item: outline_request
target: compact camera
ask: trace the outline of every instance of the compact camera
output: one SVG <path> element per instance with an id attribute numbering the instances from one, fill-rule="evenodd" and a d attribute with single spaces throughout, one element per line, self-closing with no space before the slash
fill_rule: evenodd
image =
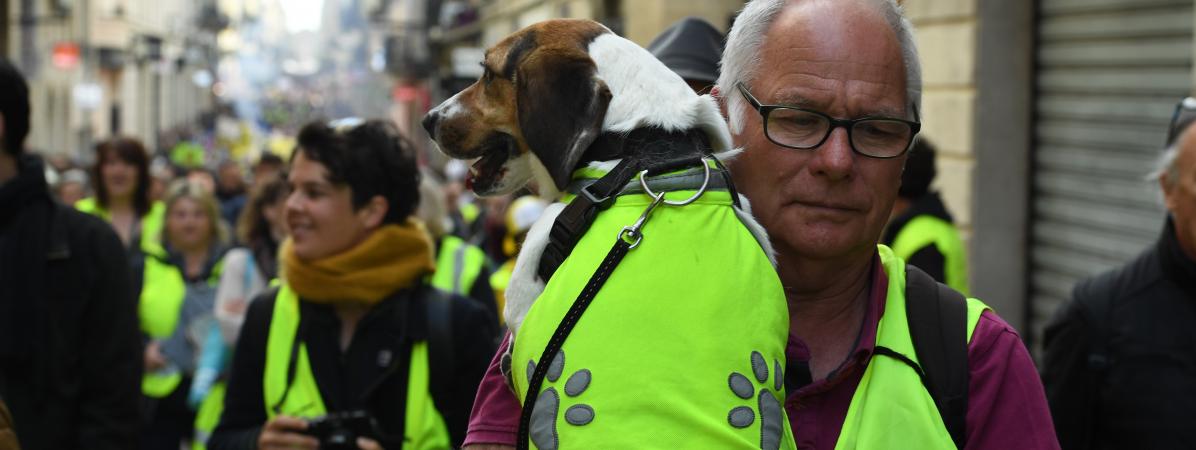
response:
<path id="1" fill-rule="evenodd" d="M 376 423 L 373 417 L 367 411 L 357 410 L 331 413 L 324 416 L 310 420 L 307 428 L 304 433 L 316 437 L 319 441 L 321 450 L 358 450 L 356 441 L 359 436 L 377 440 Z"/>

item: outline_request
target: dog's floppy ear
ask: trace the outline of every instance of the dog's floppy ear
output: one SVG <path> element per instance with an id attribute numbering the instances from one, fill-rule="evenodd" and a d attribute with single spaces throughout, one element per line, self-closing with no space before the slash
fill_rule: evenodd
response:
<path id="1" fill-rule="evenodd" d="M 559 190 L 563 190 L 570 181 L 572 173 L 585 151 L 600 134 L 611 94 L 605 83 L 596 77 L 596 65 L 585 51 L 557 48 L 545 48 L 533 52 L 520 64 L 515 76 L 519 123 L 524 138 L 530 149 L 545 166 Z"/>

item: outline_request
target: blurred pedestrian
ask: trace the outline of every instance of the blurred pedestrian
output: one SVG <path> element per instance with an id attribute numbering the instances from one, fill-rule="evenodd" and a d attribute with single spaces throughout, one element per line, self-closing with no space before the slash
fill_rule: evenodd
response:
<path id="1" fill-rule="evenodd" d="M 1167 216 L 1157 242 L 1126 265 L 1079 282 L 1074 288 L 1071 301 L 1061 307 L 1045 331 L 1043 377 L 1061 445 L 1067 449 L 1162 448 L 1191 448 L 1196 445 L 1196 429 L 1191 418 L 1196 416 L 1196 361 L 1196 258 L 1196 136 L 1191 125 L 1196 119 L 1196 99 L 1187 98 L 1177 106 L 1165 148 L 1150 179 L 1159 183 Z"/>
<path id="2" fill-rule="evenodd" d="M 216 196 L 220 203 L 222 216 L 227 224 L 236 224 L 247 201 L 247 191 L 245 177 L 240 165 L 234 160 L 224 160 L 218 165 L 216 184 Z"/>
<path id="3" fill-rule="evenodd" d="M 150 182 L 148 155 L 144 146 L 134 138 L 117 136 L 101 142 L 96 147 L 96 162 L 92 175 L 93 190 L 96 196 L 80 200 L 75 205 L 79 210 L 102 218 L 110 223 L 131 253 L 143 252 L 154 245 L 162 226 L 165 210 L 161 203 L 153 202 L 149 194 Z"/>
<path id="4" fill-rule="evenodd" d="M 311 420 L 330 414 L 351 413 L 377 421 L 372 438 L 356 441 L 363 448 L 447 448 L 462 441 L 473 393 L 493 351 L 496 332 L 488 313 L 471 301 L 435 291 L 425 281 L 434 268 L 430 237 L 412 216 L 417 206 L 419 177 L 412 148 L 391 124 L 379 121 L 341 122 L 330 125 L 312 123 L 301 129 L 288 176 L 292 191 L 286 203 L 285 218 L 292 235 L 282 246 L 282 285 L 256 298 L 249 307 L 234 354 L 223 415 L 207 447 L 214 449 L 317 448 L 325 435 L 312 436 Z"/>
<path id="5" fill-rule="evenodd" d="M 61 173 L 55 188 L 55 193 L 60 202 L 66 205 L 72 205 L 85 198 L 89 195 L 88 188 L 89 180 L 87 174 L 83 170 L 77 169 L 70 169 Z"/>
<path id="6" fill-rule="evenodd" d="M 275 154 L 267 151 L 262 153 L 253 168 L 253 181 L 254 185 L 261 184 L 282 176 L 285 170 L 286 165 L 282 158 Z"/>
<path id="7" fill-rule="evenodd" d="M 653 40 L 646 49 L 671 70 L 683 78 L 696 93 L 703 94 L 709 93 L 718 78 L 718 65 L 722 54 L 725 37 L 721 32 L 708 22 L 696 17 L 687 17 L 672 25 Z"/>
<path id="8" fill-rule="evenodd" d="M 423 221 L 433 240 L 437 268 L 431 279 L 432 286 L 450 293 L 471 298 L 490 311 L 497 321 L 501 313 L 490 284 L 491 272 L 486 254 L 478 247 L 451 233 L 453 222 L 448 216 L 443 188 L 425 173 L 421 178 L 420 191 L 420 202 L 417 212 L 418 217 Z"/>
<path id="9" fill-rule="evenodd" d="M 927 138 L 919 135 L 911 148 L 901 178 L 901 184 L 881 243 L 891 247 L 894 253 L 910 264 L 921 269 L 936 280 L 943 283 L 964 294 L 968 293 L 968 281 L 966 249 L 952 218 L 937 191 L 930 189 L 936 175 L 935 161 L 936 150 Z"/>
<path id="10" fill-rule="evenodd" d="M 249 301 L 265 290 L 278 275 L 277 250 L 287 234 L 282 215 L 289 190 L 284 179 L 277 178 L 256 186 L 237 223 L 236 234 L 240 246 L 227 252 L 222 262 L 222 272 L 216 295 L 214 312 L 217 322 L 212 324 L 204 340 L 188 403 L 198 408 L 195 429 L 195 450 L 202 449 L 218 422 L 222 409 L 229 362 Z"/>
<path id="11" fill-rule="evenodd" d="M 507 261 L 500 266 L 490 278 L 490 286 L 493 288 L 499 314 L 500 323 L 504 321 L 502 313 L 505 303 L 505 293 L 512 276 L 517 256 L 532 225 L 536 222 L 547 207 L 549 202 L 535 196 L 522 196 L 513 201 L 507 209 L 506 220 L 507 236 L 503 243 L 503 250 L 507 257 Z"/>
<path id="12" fill-rule="evenodd" d="M 221 272 L 220 262 L 225 252 L 227 233 L 220 219 L 218 205 L 206 188 L 191 180 L 178 180 L 167 190 L 165 223 L 158 247 L 145 257 L 145 272 L 140 305 L 141 328 L 148 340 L 144 352 L 145 375 L 141 386 L 146 399 L 148 424 L 143 433 L 142 449 L 177 449 L 181 443 L 191 439 L 195 415 L 187 401 L 202 342 L 215 319 L 213 314 L 216 291 Z"/>
<path id="13" fill-rule="evenodd" d="M 0 398 L 11 409 L 15 438 L 25 450 L 100 449 L 128 449 L 137 447 L 140 358 L 136 313 L 137 308 L 120 239 L 105 222 L 54 202 L 44 177 L 42 161 L 23 151 L 30 124 L 29 91 L 23 77 L 11 63 L 0 57 Z M 12 435 L 0 437 L 0 447 L 14 440 Z"/>

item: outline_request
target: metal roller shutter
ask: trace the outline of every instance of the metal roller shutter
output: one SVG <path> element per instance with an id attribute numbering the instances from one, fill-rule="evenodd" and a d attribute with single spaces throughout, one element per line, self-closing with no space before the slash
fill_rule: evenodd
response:
<path id="1" fill-rule="evenodd" d="M 1192 84 L 1193 1 L 1189 0 L 1043 0 L 1038 3 L 1037 85 L 1030 263 L 1031 321 L 1034 342 L 1040 343 L 1041 331 L 1060 303 L 1067 299 L 1076 281 L 1128 261 L 1156 239 L 1164 217 L 1154 182 L 1144 181 L 1165 140 L 1166 127 L 1176 102 L 1188 93 Z"/>

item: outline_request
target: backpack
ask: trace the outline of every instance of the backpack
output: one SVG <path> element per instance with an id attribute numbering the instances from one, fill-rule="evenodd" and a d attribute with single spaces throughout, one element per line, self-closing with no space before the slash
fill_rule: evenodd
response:
<path id="1" fill-rule="evenodd" d="M 963 295 L 947 286 L 938 282 L 921 270 L 911 265 L 906 265 L 906 310 L 911 338 L 920 366 L 905 360 L 920 376 L 926 389 L 934 400 L 941 417 L 957 448 L 964 448 L 966 435 L 966 415 L 968 407 L 969 369 L 968 363 L 967 302 Z"/>

